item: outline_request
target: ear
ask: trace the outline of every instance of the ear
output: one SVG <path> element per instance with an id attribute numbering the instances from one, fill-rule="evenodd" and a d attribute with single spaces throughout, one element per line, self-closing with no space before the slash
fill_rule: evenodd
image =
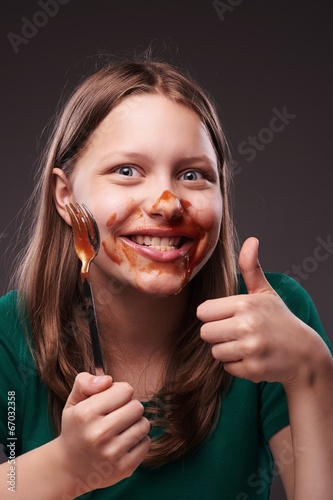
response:
<path id="1" fill-rule="evenodd" d="M 53 196 L 56 208 L 61 217 L 64 219 L 67 224 L 71 226 L 71 221 L 68 213 L 65 206 L 73 201 L 72 186 L 70 180 L 63 171 L 59 168 L 53 168 Z"/>

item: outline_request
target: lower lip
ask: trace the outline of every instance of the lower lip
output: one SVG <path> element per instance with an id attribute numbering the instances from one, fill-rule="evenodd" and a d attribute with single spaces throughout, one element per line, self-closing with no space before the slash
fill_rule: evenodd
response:
<path id="1" fill-rule="evenodd" d="M 122 242 L 128 246 L 132 249 L 137 253 L 149 259 L 154 261 L 166 263 L 175 261 L 178 259 L 183 257 L 188 254 L 189 250 L 193 243 L 193 240 L 189 240 L 184 243 L 181 248 L 173 250 L 160 251 L 155 249 L 151 247 L 138 244 L 127 238 L 121 238 Z"/>

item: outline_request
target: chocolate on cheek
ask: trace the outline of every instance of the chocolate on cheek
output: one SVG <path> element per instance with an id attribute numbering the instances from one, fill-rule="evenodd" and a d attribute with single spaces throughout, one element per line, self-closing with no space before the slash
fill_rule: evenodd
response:
<path id="1" fill-rule="evenodd" d="M 180 199 L 181 206 L 186 210 L 190 207 L 192 206 L 191 202 L 187 200 L 183 199 Z"/>
<path id="2" fill-rule="evenodd" d="M 114 262 L 119 265 L 121 264 L 122 260 L 119 255 L 115 246 L 114 247 L 109 244 L 104 240 L 103 239 L 102 243 L 104 250 L 107 256 Z"/>
<path id="3" fill-rule="evenodd" d="M 110 228 L 113 226 L 117 227 L 118 224 L 122 224 L 124 220 L 125 222 L 130 216 L 131 220 L 131 223 L 143 217 L 143 213 L 141 208 L 135 208 L 135 204 L 134 200 L 130 200 L 128 204 L 124 213 L 119 215 L 119 213 L 115 212 L 110 215 L 106 222 L 106 227 Z M 119 247 L 117 247 L 116 238 L 110 234 L 106 239 L 102 241 L 102 245 L 106 254 L 111 260 L 119 265 L 124 259 L 121 252 L 119 252 Z M 122 245 L 123 252 L 124 254 L 124 245 Z"/>
<path id="4" fill-rule="evenodd" d="M 115 222 L 117 217 L 117 213 L 113 213 L 108 219 L 106 223 L 106 225 L 107 227 L 112 226 Z"/>
<path id="5" fill-rule="evenodd" d="M 204 209 L 198 209 L 191 217 L 191 224 L 195 226 L 197 229 L 198 236 L 191 248 L 189 252 L 189 259 L 188 268 L 189 276 L 191 277 L 195 269 L 202 263 L 206 261 L 216 245 L 218 240 L 220 225 L 216 223 L 218 215 L 217 213 L 213 213 Z M 216 228 L 214 231 L 214 225 Z"/>
<path id="6" fill-rule="evenodd" d="M 102 240 L 102 245 L 107 256 L 114 262 L 119 265 L 121 264 L 121 259 L 118 252 L 117 251 L 116 246 L 113 239 L 110 235 L 107 240 Z M 106 222 L 106 226 L 109 227 L 114 225 L 117 219 L 117 214 L 118 213 L 114 212 L 109 217 Z"/>

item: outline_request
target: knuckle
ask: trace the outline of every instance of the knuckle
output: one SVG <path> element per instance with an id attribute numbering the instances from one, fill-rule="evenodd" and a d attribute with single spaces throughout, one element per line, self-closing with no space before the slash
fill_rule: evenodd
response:
<path id="1" fill-rule="evenodd" d="M 207 325 L 205 324 L 203 324 L 200 329 L 200 336 L 203 340 L 204 339 L 207 337 Z"/>
<path id="2" fill-rule="evenodd" d="M 248 318 L 249 328 L 252 330 L 250 331 L 255 331 L 261 327 L 263 323 L 263 318 L 261 314 L 256 311 L 253 311 L 252 314 L 251 313 Z"/>
<path id="3" fill-rule="evenodd" d="M 123 478 L 129 478 L 133 473 L 136 467 L 136 463 L 135 466 L 127 462 L 129 462 L 128 460 L 124 458 L 123 460 L 119 460 L 118 464 L 117 462 L 117 466 L 118 474 Z"/>
<path id="4" fill-rule="evenodd" d="M 72 410 L 73 417 L 77 425 L 81 427 L 85 424 L 90 421 L 93 414 L 92 408 L 90 406 L 84 405 L 76 405 Z"/>
<path id="5" fill-rule="evenodd" d="M 263 380 L 263 373 L 262 366 L 258 362 L 251 360 L 246 363 L 246 368 L 247 378 L 252 381 L 256 383 L 257 383 Z"/>
<path id="6" fill-rule="evenodd" d="M 147 420 L 146 418 L 142 417 L 130 428 L 130 437 L 131 447 L 134 447 L 144 439 L 147 435 L 150 429 L 150 425 Z"/>
<path id="7" fill-rule="evenodd" d="M 132 399 L 129 404 L 131 405 L 132 412 L 140 416 L 144 413 L 144 408 L 142 404 L 139 400 L 135 399 Z"/>
<path id="8" fill-rule="evenodd" d="M 238 332 L 241 337 L 242 338 L 246 337 L 249 332 L 249 327 L 247 319 L 241 318 L 240 318 L 238 322 L 237 329 Z"/>
<path id="9" fill-rule="evenodd" d="M 223 351 L 223 347 L 219 344 L 214 344 L 211 348 L 211 353 L 214 359 L 219 360 L 217 361 L 222 361 L 224 360 Z"/>
<path id="10" fill-rule="evenodd" d="M 142 432 L 144 436 L 148 434 L 150 432 L 151 426 L 150 422 L 149 421 L 146 417 L 142 417 L 141 420 Z"/>
<path id="11" fill-rule="evenodd" d="M 260 346 L 260 342 L 258 340 L 257 336 L 249 336 L 244 343 L 244 353 L 246 358 L 251 358 L 254 356 L 256 356 Z"/>
<path id="12" fill-rule="evenodd" d="M 81 372 L 77 374 L 75 378 L 74 385 L 79 387 L 80 388 L 84 385 L 86 381 L 89 376 L 90 375 L 86 372 Z"/>
<path id="13" fill-rule="evenodd" d="M 96 426 L 89 430 L 89 434 L 87 436 L 86 440 L 90 447 L 92 448 L 97 446 L 101 443 L 102 439 L 101 438 L 101 434 L 99 428 Z"/>
<path id="14" fill-rule="evenodd" d="M 136 428 L 132 433 L 132 437 L 133 447 L 139 443 L 143 438 L 144 436 L 142 431 L 140 428 Z"/>
<path id="15" fill-rule="evenodd" d="M 262 326 L 263 322 L 263 318 L 261 314 L 255 309 L 250 308 L 253 310 L 248 310 L 247 314 L 242 316 L 239 321 L 238 327 L 240 332 L 243 337 L 257 332 Z"/>
<path id="16" fill-rule="evenodd" d="M 126 395 L 129 399 L 133 397 L 134 391 L 133 387 L 128 383 L 126 382 L 121 382 L 120 384 L 119 382 L 119 387 L 124 395 L 125 393 Z"/>
<path id="17" fill-rule="evenodd" d="M 247 313 L 249 309 L 250 304 L 249 298 L 248 296 L 243 297 L 239 296 L 237 303 L 237 307 L 239 312 L 242 313 Z"/>
<path id="18" fill-rule="evenodd" d="M 263 337 L 259 335 L 253 335 L 248 337 L 248 338 L 244 344 L 244 351 L 245 357 L 251 360 L 259 362 L 268 356 L 269 349 L 267 343 Z"/>

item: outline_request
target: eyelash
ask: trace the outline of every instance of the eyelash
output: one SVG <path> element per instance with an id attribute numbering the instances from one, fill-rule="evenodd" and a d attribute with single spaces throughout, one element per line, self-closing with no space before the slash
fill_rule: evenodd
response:
<path id="1" fill-rule="evenodd" d="M 185 181 L 189 181 L 189 182 L 206 179 L 208 178 L 208 174 L 199 170 L 193 169 L 192 170 L 188 170 L 182 173 L 179 177 L 182 177 L 188 174 L 193 174 L 198 178 L 194 179 L 190 180 L 191 179 L 184 179 Z"/>
<path id="2" fill-rule="evenodd" d="M 194 179 L 187 179 L 183 178 L 182 180 L 188 182 L 192 182 L 206 180 L 214 183 L 214 180 L 209 173 L 209 172 L 198 169 L 189 169 L 179 174 L 177 178 L 181 180 L 181 178 L 189 174 L 193 174 L 197 177 Z M 117 168 L 112 171 L 124 177 L 132 178 L 137 177 L 141 175 L 139 168 L 132 165 L 125 165 L 117 166 Z M 124 175 L 121 171 L 125 169 L 131 171 L 131 175 Z"/>
<path id="3" fill-rule="evenodd" d="M 131 170 L 133 172 L 134 171 L 138 173 L 139 173 L 138 169 L 135 167 L 131 165 L 122 165 L 118 167 L 114 170 L 114 172 L 120 174 L 118 175 L 123 175 L 125 177 L 134 177 L 134 175 L 127 175 L 121 174 L 120 170 L 123 169 Z"/>

